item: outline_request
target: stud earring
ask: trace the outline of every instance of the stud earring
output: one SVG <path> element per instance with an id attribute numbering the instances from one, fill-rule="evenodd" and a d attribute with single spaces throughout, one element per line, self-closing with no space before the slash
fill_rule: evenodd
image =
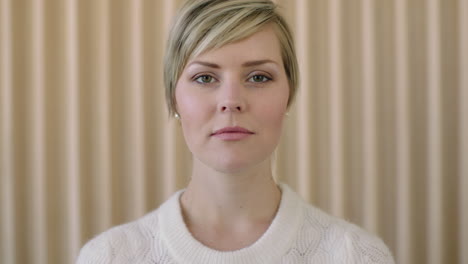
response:
<path id="1" fill-rule="evenodd" d="M 289 117 L 289 112 L 286 112 L 285 115 L 287 117 Z"/>
<path id="2" fill-rule="evenodd" d="M 180 119 L 180 115 L 177 113 L 175 113 L 174 116 L 175 119 L 179 120 Z"/>

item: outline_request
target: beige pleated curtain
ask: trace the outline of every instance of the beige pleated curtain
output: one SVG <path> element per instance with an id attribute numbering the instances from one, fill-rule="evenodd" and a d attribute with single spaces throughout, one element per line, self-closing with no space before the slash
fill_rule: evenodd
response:
<path id="1" fill-rule="evenodd" d="M 468 0 L 283 0 L 278 2 L 295 32 L 301 72 L 301 83 L 296 103 L 291 109 L 277 154 L 276 178 L 289 184 L 308 201 L 332 214 L 345 218 L 381 236 L 395 255 L 397 263 L 468 264 Z M 191 158 L 182 137 L 179 125 L 167 117 L 162 80 L 162 58 L 168 27 L 180 1 L 164 0 L 0 0 L 0 263 L 73 263 L 81 246 L 88 240 L 109 227 L 135 219 L 158 206 L 174 191 L 185 186 L 189 179 Z"/>

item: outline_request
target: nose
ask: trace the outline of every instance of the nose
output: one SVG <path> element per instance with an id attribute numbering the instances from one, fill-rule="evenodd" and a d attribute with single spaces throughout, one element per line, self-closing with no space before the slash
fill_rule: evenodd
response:
<path id="1" fill-rule="evenodd" d="M 222 103 L 219 108 L 220 112 L 239 112 L 239 113 L 244 111 L 244 107 L 238 102 L 232 101 L 226 101 Z"/>
<path id="2" fill-rule="evenodd" d="M 218 109 L 221 112 L 240 113 L 246 111 L 246 104 L 243 92 L 243 87 L 241 83 L 235 82 L 231 82 L 229 83 L 225 83 L 224 87 L 220 87 L 220 96 L 219 100 Z"/>

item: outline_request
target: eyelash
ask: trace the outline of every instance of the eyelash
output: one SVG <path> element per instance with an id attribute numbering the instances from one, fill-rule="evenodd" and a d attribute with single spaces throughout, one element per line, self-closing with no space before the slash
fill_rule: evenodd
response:
<path id="1" fill-rule="evenodd" d="M 200 84 L 209 84 L 216 79 L 214 77 L 208 74 L 201 74 L 203 75 L 198 75 L 194 77 L 194 81 Z M 206 82 L 200 81 L 202 80 L 200 79 L 204 77 L 210 77 L 212 81 L 208 82 Z"/>
<path id="2" fill-rule="evenodd" d="M 212 75 L 208 74 L 201 74 L 203 75 L 198 75 L 194 77 L 194 81 L 200 84 L 204 85 L 213 83 L 215 79 Z M 256 84 L 260 84 L 268 82 L 272 80 L 272 78 L 267 76 L 263 74 L 255 74 L 248 78 L 247 80 L 250 80 L 257 76 L 258 76 L 262 77 L 262 81 L 258 82 L 252 81 L 251 82 Z M 201 81 L 201 78 L 205 78 L 203 77 L 207 77 L 211 78 L 209 82 L 205 82 Z"/>
<path id="3" fill-rule="evenodd" d="M 250 80 L 257 76 L 262 77 L 262 80 L 264 81 L 258 82 L 253 82 L 256 83 L 265 83 L 272 80 L 273 79 L 265 75 L 261 74 L 256 74 L 252 76 L 247 80 Z"/>

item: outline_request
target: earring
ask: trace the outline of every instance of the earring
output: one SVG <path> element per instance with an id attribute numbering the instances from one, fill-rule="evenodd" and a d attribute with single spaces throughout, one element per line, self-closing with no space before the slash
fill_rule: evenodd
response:
<path id="1" fill-rule="evenodd" d="M 180 119 L 180 115 L 177 113 L 175 113 L 174 116 L 175 119 L 179 120 Z"/>
<path id="2" fill-rule="evenodd" d="M 287 117 L 289 117 L 289 112 L 286 112 L 285 115 Z"/>

